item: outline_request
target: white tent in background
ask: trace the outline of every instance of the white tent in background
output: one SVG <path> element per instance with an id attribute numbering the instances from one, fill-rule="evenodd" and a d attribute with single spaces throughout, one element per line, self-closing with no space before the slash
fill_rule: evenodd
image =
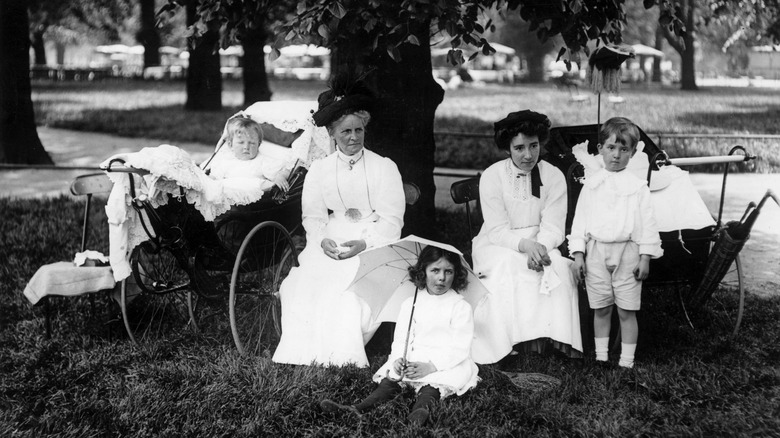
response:
<path id="1" fill-rule="evenodd" d="M 650 56 L 662 58 L 665 56 L 664 52 L 648 46 L 641 44 L 635 44 L 630 47 L 632 47 L 636 56 Z"/>

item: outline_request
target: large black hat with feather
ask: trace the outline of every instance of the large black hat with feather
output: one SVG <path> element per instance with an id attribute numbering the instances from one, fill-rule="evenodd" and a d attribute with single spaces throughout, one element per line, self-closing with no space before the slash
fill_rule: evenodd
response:
<path id="1" fill-rule="evenodd" d="M 318 110 L 312 115 L 316 126 L 326 126 L 344 115 L 354 113 L 362 110 L 371 111 L 374 100 L 373 94 L 362 81 L 361 78 L 353 79 L 350 75 L 342 74 L 333 77 L 330 83 L 329 89 L 321 93 L 318 98 Z"/>

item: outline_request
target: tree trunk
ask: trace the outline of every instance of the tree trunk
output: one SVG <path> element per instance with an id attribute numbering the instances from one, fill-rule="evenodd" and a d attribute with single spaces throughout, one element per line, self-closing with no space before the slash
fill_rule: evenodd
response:
<path id="1" fill-rule="evenodd" d="M 404 44 L 399 48 L 402 61 L 397 63 L 383 51 L 381 55 L 368 55 L 373 41 L 353 39 L 343 42 L 335 48 L 332 59 L 334 74 L 347 71 L 353 74 L 376 69 L 364 79 L 377 94 L 378 100 L 372 113 L 372 120 L 368 126 L 366 143 L 368 148 L 383 156 L 391 158 L 397 165 L 405 183 L 413 183 L 420 189 L 421 195 L 415 205 L 407 207 L 404 219 L 403 235 L 413 234 L 434 239 L 442 238 L 436 229 L 434 199 L 436 191 L 433 178 L 435 146 L 433 132 L 435 110 L 443 100 L 444 90 L 433 80 L 429 39 L 429 25 L 419 27 L 413 32 L 420 42 L 420 46 Z"/>
<path id="2" fill-rule="evenodd" d="M 155 0 L 140 0 L 141 16 L 140 24 L 141 28 L 136 37 L 137 41 L 144 47 L 144 67 L 160 66 L 160 56 L 159 52 L 160 44 L 160 37 L 156 27 L 155 8 Z"/>
<path id="3" fill-rule="evenodd" d="M 55 41 L 56 57 L 57 65 L 62 67 L 65 63 L 65 58 L 66 44 L 62 42 L 57 41 L 56 43 Z"/>
<path id="4" fill-rule="evenodd" d="M 659 57 L 654 57 L 652 65 L 652 82 L 658 83 L 662 82 L 662 78 L 661 63 L 664 59 Z M 663 34 L 663 30 L 660 24 L 658 24 L 656 29 L 655 38 L 655 43 L 654 48 L 658 50 L 663 50 L 663 43 L 664 39 Z"/>
<path id="5" fill-rule="evenodd" d="M 29 164 L 53 164 L 52 159 L 44 149 L 37 133 L 31 95 L 31 88 L 29 62 L 29 53 L 30 47 L 28 13 L 26 2 L 14 1 L 2 1 L 0 5 L 0 59 L 4 60 L 0 64 L 0 163 Z"/>
<path id="6" fill-rule="evenodd" d="M 264 47 L 267 39 L 267 33 L 264 26 L 260 25 L 255 29 L 248 30 L 242 39 L 242 45 L 244 53 L 243 58 L 243 68 L 244 102 L 245 107 L 259 101 L 270 101 L 272 94 L 268 82 L 267 73 L 265 67 Z"/>
<path id="7" fill-rule="evenodd" d="M 681 90 L 697 90 L 695 71 L 695 16 L 694 18 L 696 0 L 687 0 L 686 23 L 686 27 L 687 31 L 683 39 L 685 43 L 685 49 L 681 54 L 682 61 L 681 68 Z"/>
<path id="8" fill-rule="evenodd" d="M 202 111 L 220 110 L 222 106 L 221 98 L 222 86 L 222 80 L 220 70 L 220 61 L 218 49 L 219 37 L 219 21 L 213 20 L 207 24 L 208 31 L 197 40 L 191 38 L 188 42 L 189 51 L 190 55 L 186 81 L 187 100 L 185 104 L 185 110 Z M 187 19 L 187 26 L 192 25 L 197 19 L 196 2 L 189 2 L 186 7 Z"/>
<path id="9" fill-rule="evenodd" d="M 681 58 L 681 89 L 694 91 L 698 89 L 695 78 L 695 49 L 694 45 L 695 41 L 695 4 L 696 0 L 685 0 L 683 14 L 685 18 L 686 34 L 682 37 L 682 42 L 666 28 L 664 26 L 663 31 L 667 41 L 679 54 Z"/>
<path id="10" fill-rule="evenodd" d="M 37 66 L 43 66 L 47 65 L 46 58 L 45 46 L 43 36 L 45 29 L 43 25 L 37 27 L 32 33 L 32 46 L 34 54 L 34 64 Z"/>
<path id="11" fill-rule="evenodd" d="M 527 80 L 532 83 L 544 83 L 546 67 L 544 63 L 546 52 L 531 51 L 531 52 L 527 54 L 527 62 L 529 73 Z"/>

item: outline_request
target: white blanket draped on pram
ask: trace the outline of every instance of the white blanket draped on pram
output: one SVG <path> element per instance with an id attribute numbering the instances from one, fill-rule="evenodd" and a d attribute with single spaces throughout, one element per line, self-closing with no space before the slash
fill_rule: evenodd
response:
<path id="1" fill-rule="evenodd" d="M 660 170 L 652 172 L 650 187 L 654 214 L 660 232 L 675 231 L 685 229 L 700 229 L 710 226 L 715 225 L 715 221 L 693 185 L 687 172 L 675 166 L 663 166 Z M 583 165 L 585 178 L 604 167 L 603 159 L 599 156 L 589 155 L 588 150 L 588 141 L 573 146 L 572 152 L 579 163 Z M 646 179 L 649 166 L 649 161 L 647 154 L 643 153 L 644 143 L 640 141 L 637 146 L 637 151 L 630 161 L 626 170 L 633 173 L 642 180 Z"/>
<path id="2" fill-rule="evenodd" d="M 212 221 L 235 205 L 245 205 L 258 201 L 273 184 L 266 180 L 258 178 L 232 178 L 221 180 L 213 180 L 198 167 L 187 152 L 175 146 L 161 145 L 157 147 L 144 148 L 137 153 L 123 154 L 109 158 L 100 167 L 106 167 L 111 160 L 118 158 L 124 160 L 125 166 L 148 171 L 147 175 L 141 176 L 134 174 L 136 194 L 145 193 L 151 205 L 155 208 L 167 204 L 169 195 L 179 197 L 183 194 L 187 202 L 193 205 L 203 216 L 205 220 Z M 110 261 L 116 282 L 130 276 L 131 270 L 128 260 L 130 253 L 135 246 L 148 239 L 136 211 L 131 207 L 130 184 L 130 174 L 123 172 L 107 172 L 114 185 L 106 206 L 106 211 L 109 225 Z"/>

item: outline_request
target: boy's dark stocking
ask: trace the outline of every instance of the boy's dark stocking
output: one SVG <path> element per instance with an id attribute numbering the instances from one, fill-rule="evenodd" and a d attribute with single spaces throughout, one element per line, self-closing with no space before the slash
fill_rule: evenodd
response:
<path id="1" fill-rule="evenodd" d="M 440 394 L 439 390 L 429 385 L 426 385 L 419 390 L 417 399 L 408 417 L 409 422 L 414 424 L 421 425 L 426 422 L 430 412 L 430 407 L 432 403 L 440 398 Z"/>

